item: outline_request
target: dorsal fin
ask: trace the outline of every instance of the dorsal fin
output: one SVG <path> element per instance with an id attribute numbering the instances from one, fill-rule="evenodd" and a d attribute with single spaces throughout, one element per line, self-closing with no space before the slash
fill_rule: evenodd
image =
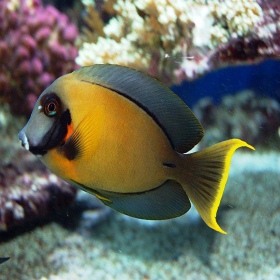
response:
<path id="1" fill-rule="evenodd" d="M 200 123 L 189 108 L 180 98 L 167 87 L 155 79 L 141 72 L 122 66 L 106 64 L 96 64 L 96 65 L 80 68 L 73 73 L 79 80 L 99 85 L 110 89 L 124 96 L 135 103 L 149 114 L 158 124 L 163 130 L 169 139 L 174 149 L 181 153 L 187 152 L 200 141 L 203 136 L 203 129 Z"/>

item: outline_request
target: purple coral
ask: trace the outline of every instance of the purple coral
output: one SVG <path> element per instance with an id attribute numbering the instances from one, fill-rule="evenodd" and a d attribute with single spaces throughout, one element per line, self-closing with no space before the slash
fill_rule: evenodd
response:
<path id="1" fill-rule="evenodd" d="M 39 0 L 18 0 L 18 6 L 11 7 L 11 1 L 7 0 L 0 1 L 0 90 L 2 99 L 10 104 L 12 110 L 17 113 L 28 115 L 33 107 L 35 101 L 42 90 L 55 80 L 58 77 L 68 72 L 73 71 L 76 67 L 74 60 L 77 55 L 77 50 L 74 43 L 78 35 L 77 28 L 69 22 L 67 16 L 61 13 L 55 8 L 51 6 L 44 7 Z"/>

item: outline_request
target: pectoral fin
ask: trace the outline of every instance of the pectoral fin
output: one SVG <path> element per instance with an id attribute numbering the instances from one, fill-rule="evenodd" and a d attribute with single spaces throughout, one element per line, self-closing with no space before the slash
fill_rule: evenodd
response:
<path id="1" fill-rule="evenodd" d="M 105 112 L 105 108 L 103 105 L 99 105 L 92 109 L 91 113 L 86 115 L 82 120 L 77 127 L 73 132 L 71 136 L 69 136 L 66 142 L 60 149 L 61 153 L 69 160 L 74 160 L 79 159 L 83 156 L 84 161 L 86 157 L 93 154 L 93 152 L 97 149 L 98 145 L 102 139 L 103 133 L 104 118 Z"/>

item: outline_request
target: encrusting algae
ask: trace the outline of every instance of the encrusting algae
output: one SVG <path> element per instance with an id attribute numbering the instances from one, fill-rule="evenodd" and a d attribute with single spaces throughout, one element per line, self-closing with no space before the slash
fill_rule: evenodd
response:
<path id="1" fill-rule="evenodd" d="M 235 150 L 241 147 L 254 148 L 245 142 L 238 139 L 233 139 L 222 142 L 198 152 L 185 155 L 203 138 L 203 128 L 192 112 L 179 97 L 158 81 L 142 73 L 126 67 L 108 64 L 85 67 L 61 77 L 43 91 L 36 103 L 29 121 L 18 134 L 23 146 L 37 156 L 53 172 L 67 182 L 98 197 L 103 203 L 120 212 L 141 219 L 162 220 L 181 216 L 191 208 L 190 199 L 207 225 L 218 232 L 225 233 L 216 222 L 216 215 L 228 177 L 231 159 Z"/>

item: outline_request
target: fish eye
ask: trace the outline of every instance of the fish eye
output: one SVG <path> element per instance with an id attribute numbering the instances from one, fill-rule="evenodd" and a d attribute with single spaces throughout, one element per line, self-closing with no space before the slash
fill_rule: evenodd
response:
<path id="1" fill-rule="evenodd" d="M 46 99 L 45 103 L 44 104 L 44 112 L 46 116 L 52 117 L 56 115 L 59 109 L 59 105 L 58 101 L 54 98 L 50 98 L 52 99 Z"/>

